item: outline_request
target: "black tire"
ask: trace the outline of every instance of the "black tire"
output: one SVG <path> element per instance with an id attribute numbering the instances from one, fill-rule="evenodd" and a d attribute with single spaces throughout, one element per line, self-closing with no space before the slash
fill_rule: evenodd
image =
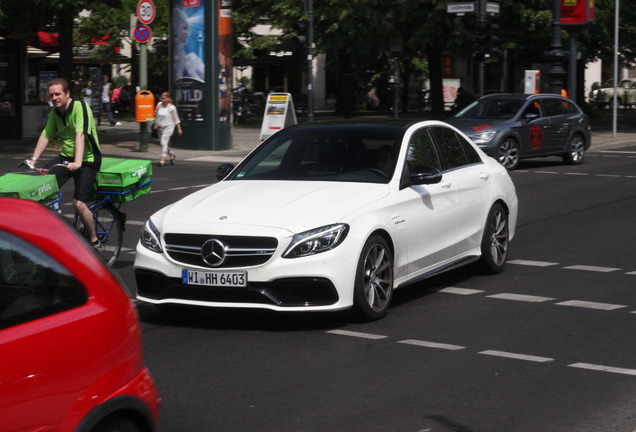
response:
<path id="1" fill-rule="evenodd" d="M 615 98 L 611 97 L 608 103 L 609 108 L 612 109 L 614 108 L 614 99 Z M 617 105 L 617 109 L 618 107 L 619 109 L 622 104 L 621 98 L 619 97 L 618 96 L 616 101 Z"/>
<path id="2" fill-rule="evenodd" d="M 509 249 L 509 237 L 508 216 L 504 208 L 500 203 L 495 203 L 491 209 L 488 215 L 481 244 L 481 257 L 479 263 L 480 269 L 485 273 L 490 274 L 494 274 L 502 272 L 506 263 Z"/>
<path id="3" fill-rule="evenodd" d="M 568 144 L 567 151 L 563 156 L 564 162 L 571 165 L 578 165 L 582 163 L 584 158 L 585 152 L 585 142 L 584 138 L 579 134 L 575 134 L 572 138 Z"/>
<path id="4" fill-rule="evenodd" d="M 354 289 L 354 306 L 360 318 L 369 321 L 377 320 L 385 316 L 388 310 L 392 296 L 394 279 L 393 268 L 393 259 L 391 251 L 386 241 L 380 235 L 375 235 L 367 240 L 360 256 L 357 267 Z"/>
<path id="5" fill-rule="evenodd" d="M 142 430 L 135 422 L 128 419 L 122 416 L 115 415 L 105 419 L 94 428 L 91 432 L 142 432 Z"/>
<path id="6" fill-rule="evenodd" d="M 102 245 L 100 253 L 107 264 L 111 267 L 117 259 L 121 251 L 122 246 L 124 225 L 119 212 L 112 204 L 105 203 L 99 205 L 92 210 L 93 218 L 96 225 L 96 234 Z M 74 227 L 86 238 L 88 237 L 86 229 L 76 213 Z"/>
<path id="7" fill-rule="evenodd" d="M 518 142 L 512 138 L 508 137 L 500 144 L 498 149 L 497 160 L 509 171 L 514 170 L 518 166 L 520 158 L 520 151 Z"/>

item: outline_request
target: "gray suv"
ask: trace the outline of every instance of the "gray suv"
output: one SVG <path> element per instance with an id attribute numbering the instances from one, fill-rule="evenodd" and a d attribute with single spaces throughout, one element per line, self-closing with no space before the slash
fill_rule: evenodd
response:
<path id="1" fill-rule="evenodd" d="M 562 156 L 565 162 L 571 164 L 582 164 L 585 152 L 591 145 L 590 123 L 589 118 L 573 101 L 555 94 L 490 94 L 482 97 L 446 121 L 460 129 L 467 135 L 484 151 L 497 160 L 508 170 L 516 169 L 520 159 L 551 156 Z"/>

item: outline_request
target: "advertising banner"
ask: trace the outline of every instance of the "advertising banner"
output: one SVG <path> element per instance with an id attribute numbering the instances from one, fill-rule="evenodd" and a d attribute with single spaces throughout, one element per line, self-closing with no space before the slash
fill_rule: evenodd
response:
<path id="1" fill-rule="evenodd" d="M 172 78 L 174 83 L 175 101 L 181 120 L 190 121 L 204 121 L 206 115 L 204 102 L 205 76 L 205 7 L 202 0 L 172 0 L 171 46 L 172 50 Z"/>
<path id="2" fill-rule="evenodd" d="M 219 0 L 219 73 L 218 79 L 219 93 L 219 121 L 222 123 L 229 123 L 231 119 L 230 111 L 232 76 L 232 43 L 231 4 L 231 0 Z"/>

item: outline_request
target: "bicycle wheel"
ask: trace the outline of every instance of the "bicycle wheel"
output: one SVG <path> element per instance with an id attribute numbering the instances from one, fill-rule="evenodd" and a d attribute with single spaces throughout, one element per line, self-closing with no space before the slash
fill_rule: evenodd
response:
<path id="1" fill-rule="evenodd" d="M 123 222 L 117 209 L 111 204 L 105 203 L 100 204 L 95 207 L 90 206 L 95 224 L 96 234 L 102 245 L 100 253 L 109 266 L 115 262 L 119 255 L 121 250 L 123 238 Z M 87 232 L 77 212 L 75 218 L 75 228 L 86 238 L 88 237 Z"/>

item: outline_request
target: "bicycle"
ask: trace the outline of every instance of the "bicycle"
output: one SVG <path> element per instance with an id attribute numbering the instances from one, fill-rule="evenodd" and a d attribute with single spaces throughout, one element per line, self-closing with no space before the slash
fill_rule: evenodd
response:
<path id="1" fill-rule="evenodd" d="M 132 193 L 134 198 L 134 192 L 152 183 L 151 179 L 126 191 L 120 192 L 106 191 L 96 187 L 93 195 L 95 199 L 87 204 L 93 216 L 96 234 L 102 245 L 100 253 L 108 265 L 112 266 L 119 256 L 121 251 L 126 220 L 126 214 L 120 211 L 123 202 L 117 202 L 117 197 Z M 57 167 L 67 167 L 68 163 L 56 164 L 48 168 L 37 168 L 27 161 L 23 161 L 17 166 L 25 167 L 42 175 L 49 175 L 50 169 Z M 80 234 L 87 239 L 88 233 L 77 212 L 74 214 L 73 225 Z M 44 203 L 43 204 L 60 213 L 62 193 L 58 190 L 58 198 Z"/>

